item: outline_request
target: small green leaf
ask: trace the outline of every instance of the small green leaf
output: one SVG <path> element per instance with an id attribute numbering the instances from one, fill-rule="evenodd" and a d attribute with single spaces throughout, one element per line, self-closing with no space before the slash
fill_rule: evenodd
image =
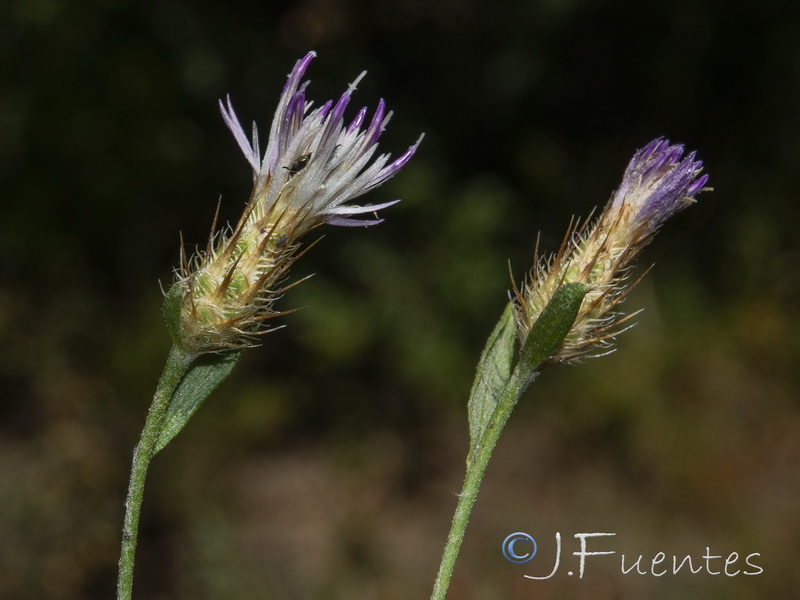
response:
<path id="1" fill-rule="evenodd" d="M 183 347 L 181 331 L 181 315 L 184 293 L 180 283 L 174 283 L 165 295 L 162 308 L 163 314 L 169 334 L 174 344 Z"/>
<path id="2" fill-rule="evenodd" d="M 518 367 L 523 375 L 530 381 L 535 377 L 542 364 L 555 355 L 573 326 L 584 297 L 588 291 L 588 287 L 581 283 L 573 282 L 561 286 L 555 293 L 553 297 L 531 328 L 520 354 L 520 359 Z"/>
<path id="3" fill-rule="evenodd" d="M 243 350 L 236 350 L 220 354 L 205 354 L 196 359 L 190 367 L 180 382 L 171 399 L 161 426 L 153 454 L 154 455 L 164 448 L 184 427 L 203 402 L 224 379 L 231 373 Z"/>
<path id="4" fill-rule="evenodd" d="M 509 302 L 489 338 L 481 356 L 468 403 L 468 415 L 471 447 L 478 443 L 497 406 L 499 397 L 510 377 L 514 353 L 516 330 L 512 306 Z"/>

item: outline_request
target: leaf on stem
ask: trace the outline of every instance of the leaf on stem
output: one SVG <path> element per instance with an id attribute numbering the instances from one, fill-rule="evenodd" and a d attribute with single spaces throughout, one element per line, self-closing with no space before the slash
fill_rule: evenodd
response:
<path id="1" fill-rule="evenodd" d="M 489 338 L 479 361 L 468 403 L 468 414 L 471 449 L 478 443 L 496 408 L 500 395 L 510 378 L 514 354 L 515 342 L 517 335 L 512 306 L 509 302 Z"/>
<path id="2" fill-rule="evenodd" d="M 175 344 L 181 346 L 182 335 L 181 332 L 181 315 L 184 293 L 180 283 L 175 283 L 170 288 L 165 295 L 162 310 L 169 335 Z"/>
<path id="3" fill-rule="evenodd" d="M 584 297 L 589 289 L 585 284 L 574 282 L 562 285 L 558 289 L 531 328 L 520 353 L 520 360 L 517 368 L 529 383 L 534 379 L 545 362 L 555 356 L 572 328 Z"/>
<path id="4" fill-rule="evenodd" d="M 189 420 L 200 407 L 203 402 L 224 379 L 231 373 L 243 350 L 236 350 L 220 354 L 208 354 L 200 356 L 189 368 L 172 397 L 165 415 L 153 453 L 154 455 L 164 448 L 185 426 Z"/>

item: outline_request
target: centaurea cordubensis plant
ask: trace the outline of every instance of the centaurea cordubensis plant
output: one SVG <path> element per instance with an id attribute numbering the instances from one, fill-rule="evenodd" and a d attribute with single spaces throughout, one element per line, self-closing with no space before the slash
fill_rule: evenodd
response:
<path id="1" fill-rule="evenodd" d="M 440 600 L 445 598 L 455 563 L 488 461 L 507 421 L 521 395 L 544 368 L 550 365 L 573 361 L 598 349 L 603 353 L 629 316 L 618 312 L 619 305 L 633 285 L 629 280 L 630 263 L 667 220 L 694 202 L 697 194 L 707 188 L 708 175 L 701 175 L 702 165 L 693 152 L 684 157 L 684 148 L 659 138 L 637 151 L 625 171 L 622 183 L 598 218 L 579 227 L 570 228 L 559 251 L 553 256 L 536 261 L 526 281 L 515 289 L 515 294 L 488 340 L 479 364 L 469 401 L 470 447 L 465 478 L 431 599 Z M 520 349 L 517 355 L 514 347 L 518 340 Z"/>
<path id="2" fill-rule="evenodd" d="M 220 107 L 223 117 L 253 170 L 254 187 L 238 225 L 215 232 L 216 218 L 207 247 L 188 260 L 183 250 L 178 279 L 165 296 L 164 312 L 173 345 L 146 420 L 139 444 L 135 449 L 124 522 L 118 584 L 118 599 L 131 599 L 133 571 L 139 519 L 147 469 L 150 461 L 181 429 L 215 387 L 230 373 L 244 347 L 252 346 L 255 338 L 269 330 L 264 322 L 280 314 L 274 307 L 275 300 L 288 288 L 283 282 L 290 266 L 301 254 L 301 238 L 320 224 L 366 226 L 378 224 L 382 220 L 353 218 L 387 207 L 399 201 L 363 206 L 348 203 L 392 178 L 416 152 L 420 139 L 398 158 L 390 162 L 388 153 L 375 156 L 380 135 L 390 118 L 382 99 L 367 123 L 367 109 L 363 107 L 349 124 L 344 122 L 344 113 L 362 73 L 336 102 L 329 101 L 313 111 L 302 78 L 315 54 L 311 52 L 296 63 L 283 89 L 262 157 L 255 123 L 248 139 L 235 113 L 229 97 Z"/>
<path id="3" fill-rule="evenodd" d="M 256 337 L 270 330 L 265 323 L 280 314 L 273 304 L 288 286 L 283 282 L 291 265 L 302 255 L 301 238 L 320 224 L 369 226 L 381 220 L 353 218 L 385 208 L 398 201 L 362 206 L 348 203 L 394 176 L 413 156 L 422 137 L 394 162 L 385 154 L 376 156 L 378 137 L 390 118 L 382 100 L 369 120 L 364 108 L 346 125 L 343 115 L 361 74 L 335 104 L 332 100 L 312 110 L 302 78 L 315 53 L 309 53 L 295 65 L 284 86 L 263 156 L 255 124 L 249 138 L 238 120 L 229 98 L 219 104 L 224 119 L 253 170 L 254 187 L 239 223 L 216 232 L 216 218 L 207 247 L 189 259 L 183 251 L 177 280 L 165 296 L 164 313 L 173 344 L 134 455 L 124 523 L 117 599 L 131 599 L 135 551 L 144 484 L 150 460 L 183 428 L 208 395 L 230 373 L 243 349 L 253 345 Z M 470 442 L 465 478 L 431 599 L 444 600 L 480 484 L 495 446 L 519 398 L 545 367 L 605 351 L 629 318 L 617 310 L 633 284 L 629 278 L 632 261 L 666 221 L 692 203 L 708 182 L 700 161 L 679 146 L 659 138 L 638 151 L 628 165 L 622 183 L 598 218 L 570 228 L 558 253 L 535 262 L 531 273 L 515 292 L 483 350 L 468 403 Z"/>

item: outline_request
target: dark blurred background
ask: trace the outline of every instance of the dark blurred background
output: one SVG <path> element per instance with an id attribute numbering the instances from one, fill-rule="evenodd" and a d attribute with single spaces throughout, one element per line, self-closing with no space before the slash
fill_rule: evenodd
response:
<path id="1" fill-rule="evenodd" d="M 608 199 L 633 151 L 662 134 L 699 152 L 715 190 L 667 225 L 640 261 L 639 270 L 656 265 L 626 302 L 627 310 L 646 309 L 612 356 L 546 372 L 520 403 L 490 465 L 455 575 L 450 598 L 787 598 L 800 586 L 800 444 L 797 240 L 800 151 L 800 5 L 700 0 L 653 3 L 615 1 L 333 0 L 277 2 L 9 0 L 0 7 L 0 168 L 3 198 L 0 236 L 0 599 L 73 599 L 112 598 L 130 457 L 170 344 L 160 316 L 161 291 L 178 260 L 179 231 L 190 244 L 204 243 L 219 196 L 224 219 L 235 221 L 249 192 L 250 170 L 218 114 L 217 99 L 230 92 L 244 123 L 256 118 L 266 133 L 285 76 L 298 57 L 315 48 L 310 97 L 322 103 L 367 69 L 352 111 L 384 98 L 395 113 L 381 146 L 397 155 L 426 131 L 421 151 L 401 174 L 368 197 L 372 203 L 404 198 L 376 229 L 324 229 L 325 239 L 296 265 L 292 277 L 315 276 L 285 295 L 280 308 L 303 307 L 245 358 L 184 431 L 152 464 L 146 494 L 134 595 L 150 599 L 427 599 L 462 478 L 467 439 L 464 403 L 482 345 L 504 306 L 510 284 L 529 268 L 538 231 L 544 248 L 556 249 L 572 215 L 585 215 Z M 522 578 L 549 572 L 555 531 L 564 536 L 564 562 L 572 561 L 576 532 L 617 532 L 607 548 L 634 557 L 741 554 L 760 553 L 761 575 L 621 575 L 618 557 L 591 558 L 583 581 L 562 572 L 545 583 Z M 523 566 L 510 565 L 499 553 L 503 537 L 521 529 L 540 540 L 542 558 Z"/>

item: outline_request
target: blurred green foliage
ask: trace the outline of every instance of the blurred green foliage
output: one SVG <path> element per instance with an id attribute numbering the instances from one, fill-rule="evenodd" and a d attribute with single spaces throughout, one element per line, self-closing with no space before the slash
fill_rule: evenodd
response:
<path id="1" fill-rule="evenodd" d="M 608 198 L 633 151 L 661 134 L 700 151 L 715 190 L 665 228 L 641 261 L 657 265 L 626 303 L 630 311 L 645 307 L 637 328 L 621 337 L 616 355 L 544 374 L 521 403 L 491 465 L 454 580 L 451 598 L 779 598 L 798 588 L 800 428 L 798 405 L 798 166 L 800 162 L 800 8 L 790 1 L 749 5 L 711 0 L 645 4 L 627 1 L 315 0 L 275 3 L 102 0 L 11 0 L 0 7 L 0 175 L 3 193 L 0 247 L 0 597 L 18 600 L 108 598 L 112 593 L 130 455 L 169 345 L 160 315 L 159 281 L 168 285 L 178 258 L 179 230 L 190 244 L 203 243 L 220 194 L 224 219 L 235 220 L 249 192 L 249 169 L 217 114 L 216 100 L 230 91 L 241 116 L 267 126 L 285 76 L 295 60 L 312 47 L 320 53 L 309 72 L 311 97 L 324 102 L 367 67 L 355 101 L 374 106 L 382 96 L 396 112 L 381 146 L 397 155 L 425 131 L 423 147 L 404 172 L 369 197 L 373 203 L 403 197 L 376 229 L 325 229 L 325 239 L 297 264 L 292 277 L 315 276 L 286 294 L 280 308 L 304 307 L 252 352 L 155 464 L 147 487 L 136 589 L 139 598 L 427 598 L 460 483 L 467 440 L 465 401 L 480 351 L 507 298 L 509 265 L 517 280 L 529 269 L 538 231 L 542 247 L 555 250 L 572 215 L 585 215 Z M 763 576 L 623 577 L 613 564 L 587 578 L 531 582 L 499 555 L 502 538 L 519 529 L 550 540 L 553 532 L 616 531 L 621 553 L 762 552 Z"/>

